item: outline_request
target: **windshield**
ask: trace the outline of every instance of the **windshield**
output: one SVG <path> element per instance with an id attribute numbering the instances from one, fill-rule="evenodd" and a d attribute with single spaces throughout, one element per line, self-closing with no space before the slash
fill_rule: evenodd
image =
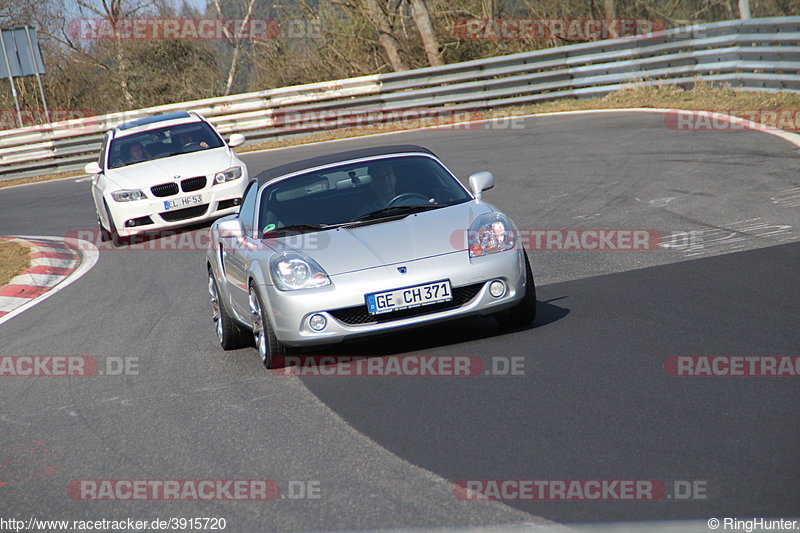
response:
<path id="1" fill-rule="evenodd" d="M 225 143 L 206 122 L 193 122 L 186 124 L 180 124 L 142 132 L 117 138 L 111 141 L 108 164 L 109 168 L 117 168 L 146 161 L 182 154 L 221 147 Z"/>
<path id="2" fill-rule="evenodd" d="M 278 182 L 268 187 L 262 196 L 258 219 L 262 231 L 271 231 L 283 228 L 303 226 L 310 230 L 322 229 L 326 226 L 405 215 L 419 211 L 434 209 L 467 201 L 472 199 L 465 190 L 440 163 L 426 156 L 401 156 L 348 164 L 299 175 Z"/>

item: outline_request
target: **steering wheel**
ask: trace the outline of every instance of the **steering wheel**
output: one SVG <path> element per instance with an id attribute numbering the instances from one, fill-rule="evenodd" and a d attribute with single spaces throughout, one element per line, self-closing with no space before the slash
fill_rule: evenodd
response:
<path id="1" fill-rule="evenodd" d="M 184 150 L 188 148 L 193 147 L 201 148 L 201 143 L 197 141 L 192 141 L 185 143 L 181 148 L 181 150 Z"/>
<path id="2" fill-rule="evenodd" d="M 407 193 L 403 193 L 396 196 L 386 204 L 386 207 L 392 207 L 400 204 L 404 200 L 408 199 L 415 198 L 423 200 L 424 204 L 429 204 L 429 199 L 421 193 L 409 192 Z"/>

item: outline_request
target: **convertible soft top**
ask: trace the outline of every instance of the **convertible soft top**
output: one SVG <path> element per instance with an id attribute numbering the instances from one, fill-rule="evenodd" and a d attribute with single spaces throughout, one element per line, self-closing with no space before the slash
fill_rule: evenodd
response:
<path id="1" fill-rule="evenodd" d="M 405 153 L 414 152 L 435 155 L 429 149 L 416 145 L 392 145 L 388 146 L 380 146 L 323 155 L 286 164 L 262 171 L 253 178 L 261 185 L 275 178 L 307 169 L 351 160 L 398 153 Z"/>

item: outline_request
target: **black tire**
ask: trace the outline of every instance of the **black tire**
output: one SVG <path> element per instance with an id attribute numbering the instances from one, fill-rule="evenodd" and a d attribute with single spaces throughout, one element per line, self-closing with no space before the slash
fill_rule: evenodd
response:
<path id="1" fill-rule="evenodd" d="M 262 299 L 255 285 L 251 282 L 249 286 L 249 296 L 248 298 L 253 326 L 253 336 L 256 348 L 266 368 L 272 368 L 272 364 L 275 359 L 288 353 L 287 347 L 277 340 Z"/>
<path id="2" fill-rule="evenodd" d="M 526 291 L 522 300 L 512 308 L 494 316 L 501 328 L 508 329 L 518 328 L 526 326 L 534 321 L 536 316 L 536 294 L 534 278 L 532 272 L 526 252 L 523 251 L 526 269 Z"/>
<path id="3" fill-rule="evenodd" d="M 111 232 L 106 229 L 103 225 L 100 218 L 99 213 L 97 216 L 97 223 L 98 223 L 100 242 L 106 242 L 110 241 L 112 237 Z"/>
<path id="4" fill-rule="evenodd" d="M 108 231 L 110 235 L 110 239 L 114 247 L 119 247 L 124 245 L 127 241 L 125 238 L 120 236 L 118 232 L 111 214 L 107 204 L 104 199 L 104 205 L 110 225 L 110 227 Z"/>
<path id="5" fill-rule="evenodd" d="M 218 340 L 223 350 L 231 350 L 241 348 L 248 345 L 250 338 L 247 332 L 234 321 L 230 315 L 224 302 L 221 298 L 215 278 L 211 269 L 209 267 L 208 278 L 208 286 L 209 298 L 215 330 Z"/>

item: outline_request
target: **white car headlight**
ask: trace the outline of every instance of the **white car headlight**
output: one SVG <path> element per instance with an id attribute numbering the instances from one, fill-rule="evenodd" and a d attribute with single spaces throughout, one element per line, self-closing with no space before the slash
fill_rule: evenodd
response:
<path id="1" fill-rule="evenodd" d="M 271 277 L 276 287 L 280 290 L 296 290 L 321 287 L 331 284 L 330 279 L 318 263 L 306 255 L 296 251 L 285 251 L 274 254 L 269 262 Z"/>
<path id="2" fill-rule="evenodd" d="M 220 184 L 240 178 L 242 175 L 242 167 L 233 167 L 214 175 L 214 184 Z"/>
<path id="3" fill-rule="evenodd" d="M 496 253 L 513 249 L 516 244 L 516 228 L 506 217 L 498 213 L 488 213 L 478 217 L 471 225 L 468 231 L 468 250 L 471 258 Z"/>
<path id="4" fill-rule="evenodd" d="M 125 202 L 141 200 L 147 199 L 145 195 L 141 190 L 120 190 L 110 193 L 113 199 L 118 202 Z"/>

